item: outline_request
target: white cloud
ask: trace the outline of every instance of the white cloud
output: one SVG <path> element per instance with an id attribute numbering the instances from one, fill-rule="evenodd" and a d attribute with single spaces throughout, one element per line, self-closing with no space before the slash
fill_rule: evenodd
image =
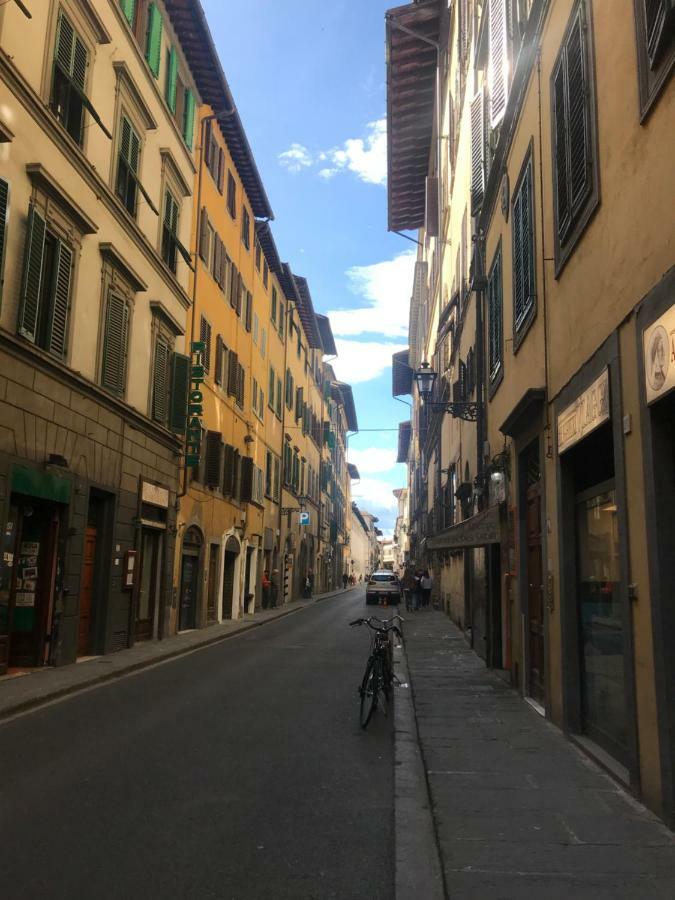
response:
<path id="1" fill-rule="evenodd" d="M 289 149 L 279 154 L 279 163 L 290 172 L 295 174 L 305 169 L 310 168 L 316 163 L 323 164 L 318 171 L 318 176 L 327 182 L 342 172 L 352 172 L 363 182 L 371 184 L 382 185 L 386 183 L 387 163 L 386 117 L 367 123 L 365 137 L 346 139 L 341 146 L 318 152 L 315 158 L 307 147 L 297 142 L 292 143 Z"/>
<path id="2" fill-rule="evenodd" d="M 405 345 L 383 342 L 368 341 L 364 342 L 336 339 L 336 345 L 338 357 L 330 362 L 338 379 L 353 385 L 378 378 L 385 370 L 391 367 L 392 361 L 392 354 L 405 349 Z"/>
<path id="3" fill-rule="evenodd" d="M 382 448 L 373 447 L 364 449 L 350 448 L 348 456 L 349 462 L 355 464 L 360 474 L 386 472 L 391 470 L 396 464 L 397 451 L 393 448 Z"/>
<path id="4" fill-rule="evenodd" d="M 279 154 L 279 163 L 290 172 L 295 174 L 301 171 L 302 169 L 311 167 L 313 163 L 312 156 L 305 146 L 297 142 L 292 144 L 289 149 Z"/>
<path id="5" fill-rule="evenodd" d="M 391 337 L 407 339 L 408 333 L 409 307 L 416 253 L 412 250 L 403 252 L 392 259 L 366 266 L 356 266 L 349 269 L 346 273 L 350 283 L 350 289 L 364 299 L 368 305 L 358 309 L 333 310 L 328 313 L 333 333 L 344 337 L 370 333 L 381 333 Z"/>
<path id="6" fill-rule="evenodd" d="M 359 507 L 367 510 L 375 515 L 379 515 L 379 511 L 397 509 L 398 503 L 392 492 L 394 487 L 388 482 L 373 478 L 362 478 L 359 482 L 352 485 L 351 499 L 356 500 Z"/>
<path id="7" fill-rule="evenodd" d="M 386 118 L 381 119 L 368 123 L 366 138 L 351 138 L 346 140 L 341 147 L 332 149 L 323 154 L 332 164 L 332 168 L 324 168 L 320 174 L 325 178 L 330 178 L 339 171 L 346 170 L 353 172 L 361 180 L 367 183 L 382 185 L 386 184 L 387 161 Z"/>

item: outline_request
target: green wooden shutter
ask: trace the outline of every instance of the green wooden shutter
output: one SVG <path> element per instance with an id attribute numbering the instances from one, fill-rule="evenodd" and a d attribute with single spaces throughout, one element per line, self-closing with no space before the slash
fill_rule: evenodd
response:
<path id="1" fill-rule="evenodd" d="M 18 324 L 18 333 L 34 342 L 36 338 L 37 325 L 39 310 L 46 223 L 32 204 L 29 209 L 24 257 L 24 264 Z"/>
<path id="2" fill-rule="evenodd" d="M 75 32 L 68 18 L 61 12 L 59 17 L 55 53 L 55 58 L 57 62 L 66 74 L 71 75 L 72 70 L 73 47 L 75 39 Z"/>
<path id="3" fill-rule="evenodd" d="M 185 93 L 184 108 L 183 135 L 188 148 L 192 149 L 193 144 L 194 126 L 195 100 L 193 93 L 190 89 L 186 89 Z"/>
<path id="4" fill-rule="evenodd" d="M 186 429 L 187 407 L 190 372 L 190 358 L 182 354 L 173 353 L 171 363 L 170 407 L 169 412 L 169 427 L 172 432 L 179 434 L 185 434 Z"/>
<path id="5" fill-rule="evenodd" d="M 222 490 L 224 494 L 231 495 L 234 491 L 234 446 L 225 443 L 223 459 Z"/>
<path id="6" fill-rule="evenodd" d="M 166 422 L 168 407 L 168 394 L 169 362 L 170 350 L 166 341 L 158 336 L 155 343 L 155 348 L 153 364 L 152 389 L 152 418 L 162 423 Z"/>
<path id="7" fill-rule="evenodd" d="M 103 349 L 103 361 L 101 381 L 103 387 L 118 395 L 124 394 L 127 349 L 128 331 L 128 307 L 124 299 L 110 292 L 106 309 L 106 318 Z"/>
<path id="8" fill-rule="evenodd" d="M 208 430 L 206 434 L 205 459 L 205 478 L 204 482 L 206 486 L 213 488 L 221 487 L 221 480 L 223 468 L 222 453 L 223 455 L 223 446 L 220 432 Z"/>
<path id="9" fill-rule="evenodd" d="M 237 397 L 238 379 L 238 368 L 239 370 L 238 354 L 230 350 L 228 362 L 228 375 L 227 392 L 229 396 Z"/>
<path id="10" fill-rule="evenodd" d="M 120 0 L 120 6 L 122 11 L 130 26 L 133 27 L 135 16 L 135 8 L 136 4 L 135 0 Z"/>
<path id="11" fill-rule="evenodd" d="M 146 47 L 145 56 L 151 70 L 156 79 L 159 75 L 161 50 L 162 18 L 159 9 L 155 3 L 150 3 L 148 10 L 148 14 L 146 38 Z"/>
<path id="12" fill-rule="evenodd" d="M 68 317 L 70 304 L 70 289 L 73 258 L 73 251 L 59 240 L 54 265 L 54 276 L 52 286 L 50 331 L 47 349 L 56 356 L 63 357 L 65 353 L 66 345 Z"/>
<path id="13" fill-rule="evenodd" d="M 172 46 L 169 51 L 168 66 L 167 68 L 165 92 L 166 100 L 171 112 L 175 114 L 176 110 L 177 76 L 178 66 L 176 49 Z"/>
<path id="14" fill-rule="evenodd" d="M 2 297 L 2 289 L 4 277 L 4 255 L 6 228 L 8 216 L 9 200 L 9 183 L 3 179 L 0 179 L 0 302 Z"/>
<path id="15" fill-rule="evenodd" d="M 242 457 L 240 465 L 240 490 L 239 494 L 241 502 L 251 502 L 253 498 L 253 483 L 254 461 L 249 457 Z"/>

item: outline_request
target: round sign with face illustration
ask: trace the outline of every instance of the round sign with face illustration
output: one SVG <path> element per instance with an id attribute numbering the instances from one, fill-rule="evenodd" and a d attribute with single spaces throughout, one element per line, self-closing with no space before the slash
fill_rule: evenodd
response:
<path id="1" fill-rule="evenodd" d="M 645 359 L 645 368 L 648 382 L 653 391 L 657 392 L 661 390 L 666 380 L 669 366 L 668 337 L 666 330 L 661 326 L 657 326 L 650 336 Z"/>

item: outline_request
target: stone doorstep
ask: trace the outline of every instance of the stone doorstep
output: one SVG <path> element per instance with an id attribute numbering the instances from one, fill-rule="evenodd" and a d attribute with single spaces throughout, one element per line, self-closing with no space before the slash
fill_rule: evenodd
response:
<path id="1" fill-rule="evenodd" d="M 307 608 L 316 603 L 346 593 L 343 589 L 315 596 L 309 600 L 295 600 L 274 610 L 266 610 L 246 615 L 243 619 L 226 622 L 180 633 L 164 640 L 137 643 L 134 647 L 55 668 L 39 668 L 18 676 L 14 675 L 0 677 L 0 720 L 6 719 L 88 688 L 102 684 L 155 665 L 207 647 Z"/>

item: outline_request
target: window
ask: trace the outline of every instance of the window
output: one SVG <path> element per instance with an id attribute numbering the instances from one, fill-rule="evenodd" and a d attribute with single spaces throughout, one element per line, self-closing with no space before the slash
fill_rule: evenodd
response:
<path id="1" fill-rule="evenodd" d="M 259 319 L 257 313 L 253 312 L 252 329 L 252 338 L 254 345 L 258 346 L 259 334 Z"/>
<path id="2" fill-rule="evenodd" d="M 636 23 L 638 66 L 638 76 L 641 118 L 645 118 L 654 102 L 673 70 L 675 63 L 675 4 L 670 0 L 634 0 Z"/>
<path id="3" fill-rule="evenodd" d="M 304 403 L 304 391 L 303 387 L 299 387 L 296 389 L 295 406 L 295 420 L 296 422 L 301 419 L 303 415 Z"/>
<path id="4" fill-rule="evenodd" d="M 294 381 L 290 369 L 286 369 L 285 390 L 285 399 L 286 405 L 289 410 L 292 409 L 294 392 Z"/>
<path id="5" fill-rule="evenodd" d="M 237 398 L 239 389 L 239 367 L 238 354 L 231 349 L 228 354 L 227 363 L 227 395 Z"/>
<path id="6" fill-rule="evenodd" d="M 267 332 L 264 326 L 261 331 L 261 338 L 260 347 L 261 357 L 264 359 L 266 355 L 267 336 Z"/>
<path id="7" fill-rule="evenodd" d="M 140 166 L 140 152 L 141 144 L 139 136 L 126 116 L 122 116 L 121 121 L 116 186 L 116 193 L 130 214 L 135 218 L 137 206 L 137 188 L 141 186 L 138 177 Z M 142 194 L 147 197 L 145 190 L 141 187 Z"/>
<path id="8" fill-rule="evenodd" d="M 70 305 L 71 285 L 74 256 L 73 250 L 49 229 L 45 220 L 32 203 L 28 217 L 18 324 L 18 332 L 28 340 L 61 359 L 65 356 Z"/>
<path id="9" fill-rule="evenodd" d="M 245 329 L 247 332 L 251 332 L 252 326 L 252 300 L 253 302 L 252 294 L 248 291 L 245 292 L 244 307 L 244 319 Z"/>
<path id="10" fill-rule="evenodd" d="M 284 340 L 285 326 L 285 305 L 283 301 L 279 301 L 279 315 L 278 328 L 279 336 L 282 341 Z"/>
<path id="11" fill-rule="evenodd" d="M 281 419 L 282 413 L 282 384 L 281 380 L 277 375 L 276 382 L 276 394 L 275 411 L 277 416 Z"/>
<path id="12" fill-rule="evenodd" d="M 223 194 L 224 174 L 224 153 L 222 149 L 219 145 L 213 128 L 212 121 L 206 121 L 205 132 L 205 147 L 204 152 L 206 165 L 214 180 L 220 193 Z"/>
<path id="13" fill-rule="evenodd" d="M 232 218 L 236 219 L 236 183 L 232 174 L 229 170 L 228 172 L 227 189 L 227 202 L 226 200 L 227 209 Z"/>
<path id="14" fill-rule="evenodd" d="M 489 106 L 489 122 L 491 130 L 497 128 L 503 119 L 507 104 L 509 83 L 508 32 L 508 26 L 509 14 L 507 10 L 507 4 L 511 0 L 490 0 L 489 9 L 489 53 L 488 76 Z"/>
<path id="15" fill-rule="evenodd" d="M 269 371 L 268 399 L 268 405 L 273 412 L 275 408 L 275 394 L 276 378 L 275 373 L 273 367 L 270 366 Z"/>
<path id="16" fill-rule="evenodd" d="M 255 241 L 255 266 L 257 271 L 260 272 L 261 270 L 261 247 L 258 238 L 256 234 Z"/>
<path id="17" fill-rule="evenodd" d="M 277 308 L 278 302 L 276 289 L 273 285 L 271 296 L 271 306 L 270 317 L 272 322 L 276 328 L 277 320 Z"/>
<path id="18" fill-rule="evenodd" d="M 110 291 L 107 298 L 103 344 L 103 350 L 101 376 L 101 383 L 104 388 L 119 397 L 123 397 L 125 392 L 128 351 L 130 310 L 129 305 L 125 299 L 114 292 Z M 166 358 L 168 366 L 168 349 L 167 347 Z"/>
<path id="19" fill-rule="evenodd" d="M 485 189 L 485 147 L 486 143 L 485 128 L 485 113 L 484 94 L 482 87 L 471 100 L 470 111 L 471 137 L 471 216 L 477 215 L 482 205 Z"/>
<path id="20" fill-rule="evenodd" d="M 513 288 L 513 307 L 514 351 L 516 350 L 534 315 L 536 304 L 536 289 L 535 264 L 533 183 L 532 168 L 532 153 L 530 148 L 513 193 L 512 204 Z"/>
<path id="21" fill-rule="evenodd" d="M 161 41 L 163 24 L 161 14 L 156 3 L 150 3 L 148 7 L 147 16 L 147 24 L 145 48 L 145 58 L 155 78 L 159 78 L 161 48 Z"/>
<path id="22" fill-rule="evenodd" d="M 586 19 L 584 0 L 579 0 L 567 28 L 559 54 L 551 76 L 553 150 L 556 276 L 558 275 L 599 201 L 596 136 L 594 115 L 595 99 L 592 69 L 590 33 Z"/>
<path id="23" fill-rule="evenodd" d="M 205 348 L 202 354 L 203 364 L 205 373 L 210 373 L 211 351 L 211 325 L 206 318 L 202 314 L 200 322 L 200 340 L 204 345 Z"/>
<path id="24" fill-rule="evenodd" d="M 206 265 L 207 269 L 210 269 L 211 250 L 214 237 L 214 230 L 209 221 L 207 211 L 204 206 L 201 211 L 200 224 L 199 255 L 202 260 Z"/>
<path id="25" fill-rule="evenodd" d="M 216 342 L 216 355 L 214 373 L 214 380 L 217 385 L 223 385 L 227 377 L 228 367 L 227 361 L 228 359 L 228 350 L 223 340 L 221 335 L 217 335 Z"/>
<path id="26" fill-rule="evenodd" d="M 154 420 L 165 425 L 169 407 L 169 390 L 170 370 L 171 348 L 165 336 L 160 334 L 156 336 L 153 360 L 151 415 Z"/>
<path id="27" fill-rule="evenodd" d="M 250 248 L 250 217 L 246 207 L 242 205 L 242 213 L 241 236 L 242 242 L 248 251 Z"/>
<path id="28" fill-rule="evenodd" d="M 163 261 L 175 275 L 177 264 L 177 250 L 189 266 L 191 266 L 191 260 L 189 252 L 179 240 L 177 234 L 179 218 L 179 203 L 169 190 L 165 190 L 161 248 L 161 254 Z"/>
<path id="29" fill-rule="evenodd" d="M 89 61 L 88 51 L 84 43 L 65 14 L 61 11 L 58 19 L 56 41 L 54 57 L 51 96 L 51 108 L 58 120 L 72 138 L 81 146 L 83 138 L 83 121 L 85 108 L 89 109 L 96 121 L 100 121 L 85 93 L 87 72 Z"/>
<path id="30" fill-rule="evenodd" d="M 269 270 L 268 265 L 266 259 L 263 262 L 263 284 L 266 290 L 268 286 L 268 280 Z"/>
<path id="31" fill-rule="evenodd" d="M 503 301 L 501 243 L 496 252 L 488 277 L 487 299 L 488 311 L 488 372 L 490 384 L 495 384 L 503 371 Z"/>

